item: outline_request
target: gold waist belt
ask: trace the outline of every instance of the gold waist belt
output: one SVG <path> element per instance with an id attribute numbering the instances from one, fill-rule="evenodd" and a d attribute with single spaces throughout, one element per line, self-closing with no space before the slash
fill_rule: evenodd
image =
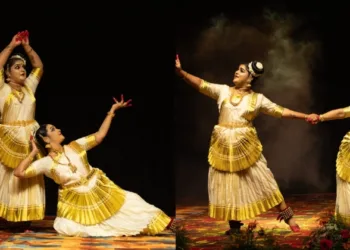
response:
<path id="1" fill-rule="evenodd" d="M 252 124 L 250 123 L 220 123 L 217 125 L 222 127 L 229 128 L 239 128 L 248 127 L 252 127 Z"/>
<path id="2" fill-rule="evenodd" d="M 27 121 L 22 120 L 18 120 L 18 121 L 7 122 L 3 122 L 2 124 L 12 126 L 27 126 L 36 122 L 35 120 L 25 120 Z"/>
<path id="3" fill-rule="evenodd" d="M 74 183 L 63 186 L 60 187 L 63 189 L 72 188 L 80 186 L 85 184 L 97 173 L 98 173 L 97 169 L 92 169 L 89 174 L 85 177 L 80 177 L 82 178 L 78 181 Z"/>

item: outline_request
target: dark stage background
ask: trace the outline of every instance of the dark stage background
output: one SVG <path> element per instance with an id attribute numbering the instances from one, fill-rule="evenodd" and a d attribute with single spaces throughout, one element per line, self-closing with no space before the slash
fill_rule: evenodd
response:
<path id="1" fill-rule="evenodd" d="M 137 193 L 148 202 L 162 209 L 170 216 L 175 216 L 175 181 L 172 157 L 172 108 L 173 46 L 173 27 L 169 26 L 167 17 L 170 13 L 164 6 L 146 3 L 125 3 L 121 6 L 97 2 L 85 3 L 78 8 L 66 3 L 31 4 L 16 2 L 16 6 L 7 6 L 2 9 L 2 28 L 0 46 L 3 49 L 18 31 L 27 29 L 30 33 L 30 44 L 40 56 L 44 64 L 45 72 L 36 94 L 37 102 L 36 120 L 40 123 L 52 123 L 62 130 L 67 142 L 97 131 L 113 103 L 112 96 L 119 98 L 123 92 L 125 99 L 133 98 L 133 107 L 117 111 L 109 133 L 104 142 L 96 148 L 88 152 L 90 164 L 103 170 L 111 180 L 124 189 Z M 57 201 L 57 185 L 46 177 L 46 191 L 47 205 L 46 214 L 55 216 Z"/>
<path id="2" fill-rule="evenodd" d="M 332 109 L 349 106 L 348 82 L 349 40 L 347 35 L 348 25 L 346 7 L 336 1 L 331 3 L 315 1 L 294 1 L 232 2 L 230 6 L 220 1 L 200 3 L 193 2 L 177 3 L 177 32 L 176 49 L 179 54 L 183 69 L 209 81 L 232 85 L 233 74 L 239 64 L 253 60 L 261 60 L 265 65 L 266 73 L 253 89 L 264 94 L 273 101 L 296 111 L 322 113 Z M 255 121 L 258 133 L 264 147 L 263 153 L 267 159 L 269 167 L 273 172 L 284 194 L 330 192 L 335 192 L 335 162 L 341 139 L 350 129 L 350 120 L 333 121 L 312 126 L 304 122 L 284 119 L 280 120 L 261 114 Z M 218 114 L 216 102 L 198 93 L 180 79 L 176 78 L 174 99 L 175 133 L 175 150 L 174 154 L 176 173 L 176 194 L 177 204 L 204 204 L 208 203 L 207 186 L 208 169 L 207 156 L 212 128 L 217 122 Z M 290 15 L 295 19 L 287 19 Z"/>

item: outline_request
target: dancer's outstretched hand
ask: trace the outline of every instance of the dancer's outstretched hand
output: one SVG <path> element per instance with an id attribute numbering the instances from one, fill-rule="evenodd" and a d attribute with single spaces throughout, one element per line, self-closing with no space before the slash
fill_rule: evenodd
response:
<path id="1" fill-rule="evenodd" d="M 305 120 L 309 123 L 314 125 L 317 124 L 320 120 L 319 115 L 312 113 L 314 114 L 309 114 Z"/>
<path id="2" fill-rule="evenodd" d="M 113 99 L 115 103 L 112 106 L 112 111 L 115 111 L 120 108 L 123 108 L 132 106 L 131 101 L 132 103 L 132 99 L 130 99 L 126 101 L 124 101 L 124 97 L 122 93 L 121 96 L 121 98 L 119 102 L 114 96 Z"/>
<path id="3" fill-rule="evenodd" d="M 180 60 L 178 54 L 176 54 L 175 65 L 175 69 L 179 71 L 180 69 L 181 71 L 181 65 Z"/>

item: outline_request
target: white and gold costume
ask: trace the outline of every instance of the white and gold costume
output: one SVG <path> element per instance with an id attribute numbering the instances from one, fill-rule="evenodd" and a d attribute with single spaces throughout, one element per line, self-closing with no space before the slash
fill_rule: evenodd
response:
<path id="1" fill-rule="evenodd" d="M 24 85 L 21 89 L 21 91 L 17 91 L 11 88 L 4 80 L 4 70 L 0 69 L 0 216 L 8 221 L 16 222 L 23 221 L 40 220 L 44 218 L 45 206 L 45 191 L 43 175 L 39 175 L 25 180 L 21 180 L 13 175 L 14 168 L 30 153 L 30 137 L 39 126 L 35 119 L 35 108 L 36 100 L 34 95 L 42 74 L 41 68 L 35 68 L 27 78 Z"/>
<path id="2" fill-rule="evenodd" d="M 204 94 L 216 100 L 220 112 L 218 124 L 214 128 L 212 134 L 208 158 L 210 166 L 208 180 L 209 204 L 209 216 L 221 220 L 244 220 L 252 218 L 262 213 L 279 204 L 283 201 L 283 197 L 262 153 L 262 146 L 255 129 L 252 123 L 255 117 L 261 112 L 276 117 L 281 117 L 283 112 L 283 108 L 272 102 L 262 94 L 258 93 L 252 92 L 244 96 L 239 104 L 235 106 L 231 102 L 232 92 L 229 86 L 225 85 L 210 83 L 203 80 L 200 86 L 200 91 Z"/>
<path id="3" fill-rule="evenodd" d="M 31 178 L 38 175 L 44 174 L 60 185 L 57 210 L 57 216 L 54 222 L 54 228 L 60 234 L 68 236 L 74 236 L 89 237 L 124 236 L 137 235 L 141 233 L 154 235 L 163 231 L 167 226 L 171 220 L 166 214 L 156 207 L 145 202 L 139 195 L 122 189 L 111 181 L 100 169 L 91 167 L 88 161 L 86 152 L 97 145 L 93 134 L 79 139 L 64 146 L 64 153 L 59 154 L 53 158 L 47 156 L 32 163 L 25 171 L 25 178 Z"/>
<path id="4" fill-rule="evenodd" d="M 336 207 L 335 209 L 336 217 L 344 222 L 345 224 L 350 225 L 350 131 L 344 137 L 341 143 L 338 154 L 336 164 L 336 172 L 337 188 Z M 345 108 L 344 107 L 345 118 L 350 117 L 350 106 Z"/>

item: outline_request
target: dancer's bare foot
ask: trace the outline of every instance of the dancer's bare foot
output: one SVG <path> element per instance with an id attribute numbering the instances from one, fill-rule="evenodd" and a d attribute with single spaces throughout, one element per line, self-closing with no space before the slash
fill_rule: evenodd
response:
<path id="1" fill-rule="evenodd" d="M 288 224 L 289 225 L 291 230 L 294 232 L 299 232 L 300 230 L 300 228 L 298 224 L 297 224 L 295 219 L 294 218 L 290 218 L 292 219 L 289 219 Z"/>
<path id="2" fill-rule="evenodd" d="M 277 218 L 277 220 L 281 221 L 283 220 L 289 225 L 291 230 L 294 232 L 298 232 L 300 231 L 300 227 L 299 226 L 296 222 L 293 216 L 294 216 L 294 214 L 293 210 L 289 207 L 288 208 L 286 204 L 283 200 L 278 206 L 279 214 Z"/>

